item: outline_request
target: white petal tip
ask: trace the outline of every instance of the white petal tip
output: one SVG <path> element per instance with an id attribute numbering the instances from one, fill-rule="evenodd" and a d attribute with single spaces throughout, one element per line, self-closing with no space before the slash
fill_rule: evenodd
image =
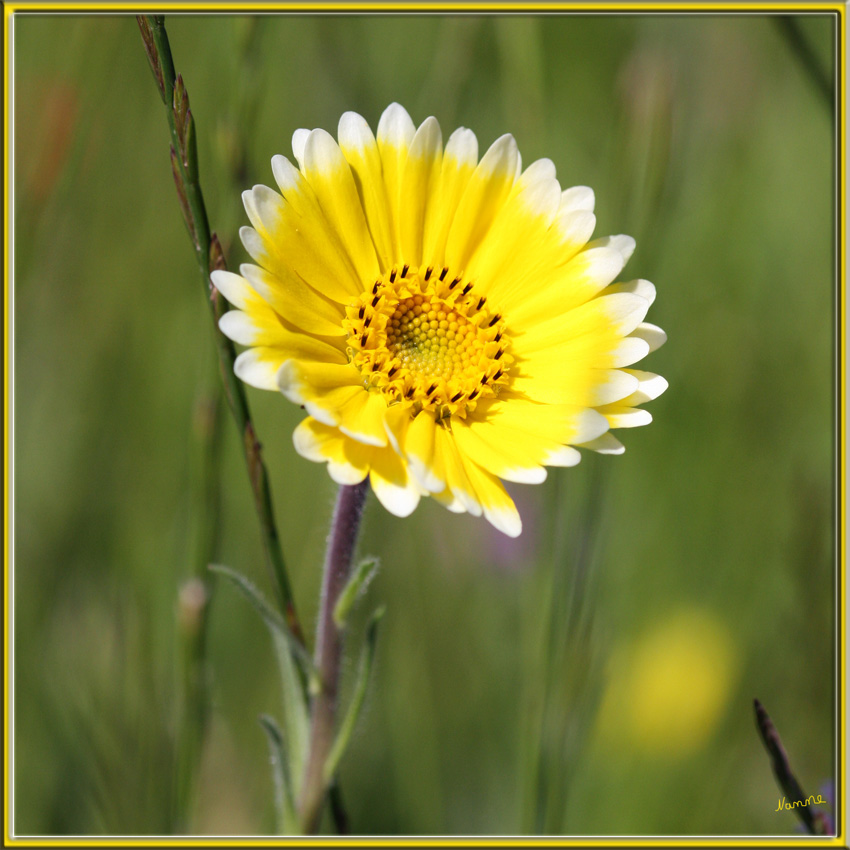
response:
<path id="1" fill-rule="evenodd" d="M 626 235 L 616 235 L 609 238 L 609 244 L 622 254 L 624 266 L 626 264 L 634 252 L 637 243 L 633 237 Z"/>
<path id="2" fill-rule="evenodd" d="M 329 461 L 327 465 L 328 472 L 332 480 L 336 483 L 342 485 L 355 485 L 360 483 L 366 478 L 367 470 L 362 469 L 358 469 L 352 465 Z"/>
<path id="3" fill-rule="evenodd" d="M 301 404 L 302 402 L 297 390 L 299 382 L 297 378 L 297 371 L 292 360 L 286 360 L 280 367 L 276 374 L 275 378 L 277 387 L 284 395 L 295 403 Z"/>
<path id="4" fill-rule="evenodd" d="M 547 470 L 542 466 L 537 467 L 523 468 L 515 468 L 504 470 L 499 473 L 499 477 L 507 481 L 524 484 L 539 484 L 545 482 L 547 475 Z"/>
<path id="5" fill-rule="evenodd" d="M 414 486 L 403 487 L 389 483 L 373 474 L 369 477 L 376 496 L 386 510 L 395 516 L 402 518 L 409 516 L 417 508 L 420 498 L 420 494 Z"/>
<path id="6" fill-rule="evenodd" d="M 275 181 L 282 192 L 290 191 L 297 183 L 297 170 L 287 158 L 282 155 L 275 155 L 271 161 L 272 170 Z"/>
<path id="7" fill-rule="evenodd" d="M 293 154 L 303 169 L 303 163 L 304 151 L 307 139 L 310 135 L 310 131 L 301 127 L 293 132 L 292 143 Z"/>
<path id="8" fill-rule="evenodd" d="M 590 187 L 584 186 L 576 186 L 564 190 L 561 195 L 561 210 L 569 210 L 574 211 L 581 210 L 593 212 L 595 207 L 595 196 L 594 192 Z"/>
<path id="9" fill-rule="evenodd" d="M 491 174 L 512 174 L 516 173 L 519 154 L 516 141 L 511 134 L 505 134 L 494 141 L 482 158 L 479 164 L 480 174 L 483 176 Z"/>
<path id="10" fill-rule="evenodd" d="M 656 296 L 656 288 L 649 280 L 638 279 L 626 282 L 618 283 L 610 287 L 606 292 L 615 293 L 619 292 L 636 294 L 648 302 L 650 306 L 654 303 Z"/>
<path id="11" fill-rule="evenodd" d="M 589 449 L 601 454 L 619 455 L 625 453 L 625 448 L 622 443 L 609 433 L 606 433 L 594 440 L 580 444 L 581 447 Z"/>
<path id="12" fill-rule="evenodd" d="M 657 326 L 649 323 L 640 323 L 631 335 L 642 339 L 648 343 L 650 353 L 661 347 L 667 340 L 667 333 Z"/>
<path id="13" fill-rule="evenodd" d="M 426 491 L 434 494 L 442 492 L 446 486 L 446 482 L 438 478 L 433 472 L 428 464 L 424 463 L 417 458 L 408 454 L 406 458 L 409 466 L 410 472 L 419 485 Z"/>
<path id="14" fill-rule="evenodd" d="M 547 466 L 564 467 L 572 467 L 577 465 L 581 459 L 581 454 L 574 448 L 570 446 L 563 446 L 558 449 L 549 453 L 544 462 Z"/>
<path id="15" fill-rule="evenodd" d="M 245 383 L 258 389 L 273 390 L 277 389 L 276 375 L 277 365 L 269 361 L 260 359 L 257 349 L 249 349 L 238 356 L 234 363 L 234 374 Z"/>
<path id="16" fill-rule="evenodd" d="M 409 113 L 399 104 L 394 102 L 388 106 L 381 116 L 377 130 L 377 138 L 379 142 L 399 146 L 408 145 L 415 134 L 415 127 Z"/>
<path id="17" fill-rule="evenodd" d="M 223 334 L 236 343 L 247 346 L 254 344 L 258 331 L 249 315 L 240 310 L 233 310 L 224 314 L 219 321 L 219 328 Z"/>
<path id="18" fill-rule="evenodd" d="M 230 304 L 238 308 L 246 308 L 251 289 L 247 281 L 241 276 L 227 270 L 216 270 L 209 275 L 212 283 Z"/>
<path id="19" fill-rule="evenodd" d="M 343 150 L 356 151 L 364 151 L 368 145 L 374 144 L 374 138 L 366 120 L 359 113 L 348 111 L 341 116 L 338 127 L 338 138 L 340 146 Z"/>
<path id="20" fill-rule="evenodd" d="M 515 509 L 510 509 L 507 508 L 495 510 L 491 509 L 486 509 L 484 513 L 486 518 L 495 528 L 509 537 L 514 538 L 518 537 L 522 531 L 522 524 L 520 516 Z"/>
<path id="21" fill-rule="evenodd" d="M 669 386 L 668 381 L 660 375 L 651 375 L 651 376 L 640 380 L 638 391 L 642 396 L 646 396 L 647 400 L 652 400 L 657 398 L 667 390 Z M 651 373 L 644 373 L 648 375 Z"/>

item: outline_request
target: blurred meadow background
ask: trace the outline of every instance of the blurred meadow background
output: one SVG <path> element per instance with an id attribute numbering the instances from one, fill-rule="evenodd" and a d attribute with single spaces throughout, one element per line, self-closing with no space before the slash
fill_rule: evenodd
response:
<path id="1" fill-rule="evenodd" d="M 461 124 L 476 131 L 482 152 L 503 132 L 514 133 L 525 163 L 549 156 L 563 187 L 585 183 L 597 192 L 598 235 L 631 233 L 638 246 L 622 278 L 648 277 L 659 291 L 648 318 L 668 331 L 669 342 L 640 365 L 669 379 L 669 391 L 649 406 L 655 422 L 623 434 L 623 457 L 591 456 L 536 487 L 511 485 L 526 527 L 518 541 L 426 499 L 410 519 L 395 519 L 370 499 L 359 551 L 382 559 L 351 637 L 354 650 L 370 605 L 387 604 L 366 705 L 339 778 L 354 834 L 794 834 L 796 819 L 777 809 L 778 790 L 753 721 L 754 696 L 773 716 L 805 793 L 820 793 L 835 774 L 834 127 L 832 106 L 774 18 L 757 15 L 381 15 L 167 16 L 174 58 L 190 94 L 209 215 L 232 269 L 247 257 L 235 234 L 246 219 L 239 193 L 257 182 L 273 185 L 270 162 L 299 127 L 335 129 L 344 110 L 360 111 L 373 127 L 391 100 L 403 103 L 417 124 L 433 113 L 447 135 Z M 244 572 L 271 596 L 240 446 L 227 410 L 220 420 L 218 519 L 203 447 L 217 385 L 210 322 L 170 172 L 166 119 L 133 16 L 17 15 L 14 19 L 14 827 L 16 834 L 159 834 L 174 831 L 175 748 L 181 647 L 179 594 L 213 528 L 214 560 Z M 260 713 L 279 714 L 279 685 L 267 632 L 244 598 L 220 578 L 214 588 L 208 634 L 211 708 L 190 832 L 264 834 L 273 830 L 272 782 Z M 282 541 L 302 620 L 313 632 L 325 536 L 335 489 L 324 468 L 296 456 L 290 434 L 303 413 L 276 394 L 248 390 L 272 483 Z M 833 75 L 835 19 L 825 14 L 794 19 L 815 66 Z"/>

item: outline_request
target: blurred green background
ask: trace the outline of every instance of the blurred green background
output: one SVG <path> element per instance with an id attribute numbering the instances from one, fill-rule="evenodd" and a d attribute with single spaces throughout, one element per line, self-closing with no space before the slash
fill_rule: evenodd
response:
<path id="1" fill-rule="evenodd" d="M 341 787 L 354 834 L 792 834 L 796 819 L 776 810 L 779 794 L 753 723 L 752 700 L 758 696 L 777 724 L 806 794 L 820 792 L 835 770 L 833 111 L 772 18 L 764 16 L 387 16 L 177 17 L 166 19 L 177 67 L 186 81 L 199 134 L 202 179 L 210 215 L 233 269 L 246 258 L 235 232 L 247 221 L 238 193 L 254 183 L 272 184 L 270 156 L 289 153 L 294 128 L 335 127 L 343 110 L 356 109 L 374 126 L 388 102 L 401 101 L 417 123 L 433 113 L 447 135 L 460 124 L 476 131 L 482 151 L 503 131 L 515 134 L 525 163 L 550 156 L 563 186 L 586 183 L 596 190 L 599 235 L 629 232 L 639 243 L 624 278 L 648 277 L 659 291 L 648 318 L 668 331 L 669 343 L 640 365 L 669 379 L 669 391 L 649 407 L 656 422 L 624 434 L 625 456 L 591 456 L 538 487 L 511 486 L 526 526 L 517 542 L 426 500 L 410 519 L 396 519 L 370 500 L 360 549 L 383 562 L 352 632 L 349 683 L 365 614 L 379 602 L 387 605 L 366 709 L 341 769 Z M 203 411 L 215 379 L 209 317 L 170 174 L 166 120 L 132 16 L 55 17 L 15 15 L 14 518 L 14 826 L 17 834 L 164 833 L 174 829 L 171 804 L 179 679 L 178 591 L 190 572 L 204 522 L 201 513 Z M 269 636 L 233 586 L 218 582 L 212 603 L 208 652 L 213 706 L 190 830 L 220 834 L 272 831 L 272 783 L 259 713 L 281 714 Z M 290 435 L 302 412 L 275 394 L 248 390 L 271 476 L 282 539 L 302 618 L 313 631 L 323 545 L 335 490 L 324 469 L 295 455 Z M 224 418 L 217 557 L 271 593 L 235 428 Z M 796 19 L 817 63 L 832 75 L 836 23 L 827 15 Z"/>

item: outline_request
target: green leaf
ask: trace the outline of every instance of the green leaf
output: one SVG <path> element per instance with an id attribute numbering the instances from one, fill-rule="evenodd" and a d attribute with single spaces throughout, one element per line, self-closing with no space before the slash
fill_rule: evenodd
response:
<path id="1" fill-rule="evenodd" d="M 377 558 L 370 556 L 361 561 L 350 577 L 345 587 L 339 596 L 333 612 L 333 619 L 338 629 L 342 630 L 345 626 L 351 610 L 357 598 L 365 589 L 377 573 L 379 562 Z"/>
<path id="2" fill-rule="evenodd" d="M 350 703 L 344 719 L 340 727 L 324 767 L 324 776 L 326 784 L 330 782 L 349 743 L 350 739 L 360 715 L 364 701 L 369 677 L 374 659 L 377 637 L 377 627 L 386 610 L 385 606 L 381 606 L 373 614 L 367 627 L 359 664 L 356 682 Z"/>
<path id="3" fill-rule="evenodd" d="M 274 635 L 281 635 L 293 656 L 297 659 L 305 675 L 311 680 L 317 677 L 313 661 L 309 654 L 303 645 L 292 633 L 282 616 L 275 611 L 255 585 L 243 575 L 226 566 L 218 564 L 210 564 L 209 569 L 213 572 L 227 577 L 243 594 L 250 601 Z"/>
<path id="4" fill-rule="evenodd" d="M 297 799 L 305 767 L 309 741 L 309 712 L 301 676 L 306 676 L 311 686 L 318 676 L 312 661 L 303 645 L 293 635 L 283 619 L 270 605 L 258 589 L 246 577 L 226 566 L 211 564 L 209 569 L 230 579 L 254 606 L 270 630 L 281 679 L 283 715 L 283 724 L 287 746 L 287 756 L 293 796 Z"/>
<path id="5" fill-rule="evenodd" d="M 300 792 L 308 755 L 310 719 L 309 710 L 298 669 L 287 642 L 278 630 L 273 635 L 273 642 L 281 678 L 284 727 L 287 736 L 290 773 L 292 778 L 293 796 L 297 799 Z"/>
<path id="6" fill-rule="evenodd" d="M 292 789 L 292 784 L 288 768 L 288 762 L 284 740 L 281 732 L 276 722 L 271 716 L 263 714 L 259 717 L 259 721 L 266 734 L 269 748 L 275 794 L 275 809 L 277 822 L 276 826 L 278 834 L 296 834 L 298 830 L 298 825 Z"/>

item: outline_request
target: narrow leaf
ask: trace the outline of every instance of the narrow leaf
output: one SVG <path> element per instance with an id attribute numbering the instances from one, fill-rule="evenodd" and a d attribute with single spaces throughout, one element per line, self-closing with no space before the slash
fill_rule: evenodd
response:
<path id="1" fill-rule="evenodd" d="M 327 760 L 324 766 L 324 776 L 326 783 L 330 782 L 348 745 L 360 715 L 365 698 L 368 681 L 374 658 L 376 646 L 378 625 L 386 610 L 383 605 L 373 613 L 367 628 L 359 664 L 356 682 L 350 703 L 344 719 L 340 727 Z"/>
<path id="2" fill-rule="evenodd" d="M 262 594 L 249 579 L 228 567 L 210 563 L 209 569 L 230 579 L 252 604 L 268 627 L 271 634 L 281 680 L 283 719 L 283 726 L 286 736 L 288 765 L 293 797 L 297 799 L 306 761 L 309 742 L 309 713 L 301 677 L 302 673 L 310 684 L 319 679 L 312 661 L 303 645 L 293 635 L 283 619 L 270 605 Z"/>
<path id="3" fill-rule="evenodd" d="M 366 588 L 377 572 L 379 564 L 378 558 L 373 557 L 367 557 L 357 566 L 339 597 L 334 609 L 333 618 L 338 629 L 342 630 L 345 626 L 351 610 L 357 598 Z"/>
<path id="4" fill-rule="evenodd" d="M 317 675 L 311 658 L 302 644 L 294 637 L 283 619 L 271 606 L 262 594 L 250 580 L 236 571 L 224 565 L 216 564 L 210 564 L 209 569 L 228 578 L 243 594 L 253 605 L 275 637 L 280 637 L 291 653 L 299 662 L 305 674 L 312 679 Z"/>
<path id="5" fill-rule="evenodd" d="M 284 739 L 276 722 L 271 716 L 263 714 L 258 719 L 266 734 L 270 756 L 274 789 L 274 797 L 277 825 L 277 833 L 282 834 L 294 834 L 297 830 L 297 821 Z"/>
<path id="6" fill-rule="evenodd" d="M 281 679 L 281 690 L 283 719 L 288 747 L 288 755 L 293 797 L 297 799 L 300 793 L 309 749 L 310 716 L 299 670 L 293 657 L 287 642 L 279 631 L 274 631 L 273 642 Z"/>

